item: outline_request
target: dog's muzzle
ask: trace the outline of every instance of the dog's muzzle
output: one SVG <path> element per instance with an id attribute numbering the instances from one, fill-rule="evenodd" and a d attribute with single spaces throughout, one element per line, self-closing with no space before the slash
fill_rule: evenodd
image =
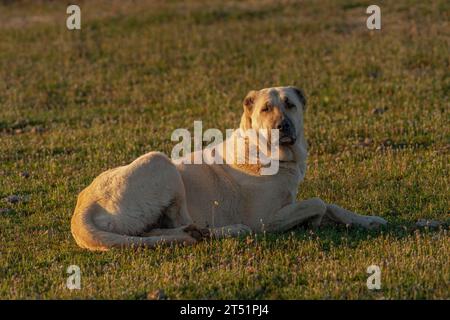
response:
<path id="1" fill-rule="evenodd" d="M 280 144 L 285 145 L 291 145 L 295 143 L 296 139 L 294 127 L 291 121 L 287 118 L 285 118 L 277 128 L 278 130 L 279 128 L 279 140 Z"/>

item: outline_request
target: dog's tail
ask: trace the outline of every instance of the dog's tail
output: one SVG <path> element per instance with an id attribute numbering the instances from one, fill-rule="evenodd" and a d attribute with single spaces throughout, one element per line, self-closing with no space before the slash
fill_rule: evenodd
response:
<path id="1" fill-rule="evenodd" d="M 124 235 L 104 230 L 97 225 L 94 218 L 98 215 L 102 215 L 104 209 L 99 205 L 95 203 L 85 208 L 81 209 L 77 207 L 71 221 L 71 231 L 76 242 L 80 247 L 95 251 L 106 251 L 112 248 L 139 247 L 146 247 L 153 248 L 160 244 L 180 243 L 181 244 L 194 244 L 196 241 L 188 235 L 169 235 L 151 236 L 145 237 Z"/>

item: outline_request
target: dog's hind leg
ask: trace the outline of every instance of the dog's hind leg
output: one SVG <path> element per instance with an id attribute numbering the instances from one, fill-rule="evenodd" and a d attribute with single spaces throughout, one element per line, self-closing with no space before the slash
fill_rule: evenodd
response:
<path id="1" fill-rule="evenodd" d="M 209 233 L 211 237 L 216 239 L 232 237 L 236 237 L 244 235 L 251 233 L 251 228 L 245 225 L 241 224 L 232 224 L 234 225 L 229 225 L 221 227 L 217 227 L 209 229 Z"/>
<path id="2" fill-rule="evenodd" d="M 142 235 L 144 237 L 177 237 L 182 238 L 187 236 L 195 240 L 196 241 L 201 241 L 209 236 L 209 230 L 204 228 L 200 228 L 192 224 L 190 225 L 186 225 L 181 227 L 173 228 L 165 229 L 167 228 L 153 229 L 147 232 Z"/>
<path id="3" fill-rule="evenodd" d="M 107 250 L 114 247 L 124 247 L 139 246 L 152 247 L 160 243 L 195 243 L 197 239 L 188 232 L 177 232 L 173 234 L 162 234 L 158 236 L 142 237 L 141 235 L 151 228 L 178 228 L 183 226 L 188 227 L 192 222 L 186 209 L 185 191 L 181 176 L 169 158 L 160 153 L 152 152 L 138 158 L 129 165 L 110 170 L 100 175 L 84 190 L 80 193 L 72 220 L 71 231 L 78 245 L 91 250 Z M 190 231 L 189 227 L 186 231 Z"/>

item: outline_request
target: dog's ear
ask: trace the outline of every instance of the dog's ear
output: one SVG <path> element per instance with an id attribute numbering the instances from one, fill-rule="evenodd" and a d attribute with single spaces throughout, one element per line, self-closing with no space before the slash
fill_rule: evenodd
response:
<path id="1" fill-rule="evenodd" d="M 303 109 L 304 112 L 306 109 L 306 105 L 307 101 L 303 90 L 296 87 L 291 86 L 290 88 L 295 92 L 298 97 L 300 102 L 301 102 Z"/>
<path id="2" fill-rule="evenodd" d="M 254 90 L 253 90 L 248 93 L 243 102 L 243 107 L 244 111 L 242 115 L 240 125 L 241 129 L 246 130 L 250 129 L 252 124 L 251 123 L 251 114 L 252 114 L 255 101 L 258 92 Z"/>

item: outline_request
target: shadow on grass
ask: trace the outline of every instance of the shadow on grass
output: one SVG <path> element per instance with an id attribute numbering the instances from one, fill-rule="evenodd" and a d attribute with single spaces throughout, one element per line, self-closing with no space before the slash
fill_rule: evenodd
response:
<path id="1" fill-rule="evenodd" d="M 309 240 L 314 239 L 320 241 L 323 249 L 328 250 L 330 245 L 337 246 L 342 246 L 352 248 L 357 247 L 361 242 L 377 238 L 382 236 L 397 240 L 409 237 L 416 234 L 418 232 L 422 234 L 438 233 L 443 230 L 448 230 L 450 224 L 448 220 L 443 222 L 442 226 L 436 227 L 418 227 L 415 223 L 408 219 L 396 219 L 395 223 L 391 223 L 376 230 L 367 230 L 362 228 L 352 227 L 348 227 L 341 225 L 329 225 L 314 229 L 306 225 L 302 225 L 284 233 L 279 233 L 265 234 L 264 238 L 267 243 L 279 244 L 283 239 L 293 238 L 296 240 Z"/>

